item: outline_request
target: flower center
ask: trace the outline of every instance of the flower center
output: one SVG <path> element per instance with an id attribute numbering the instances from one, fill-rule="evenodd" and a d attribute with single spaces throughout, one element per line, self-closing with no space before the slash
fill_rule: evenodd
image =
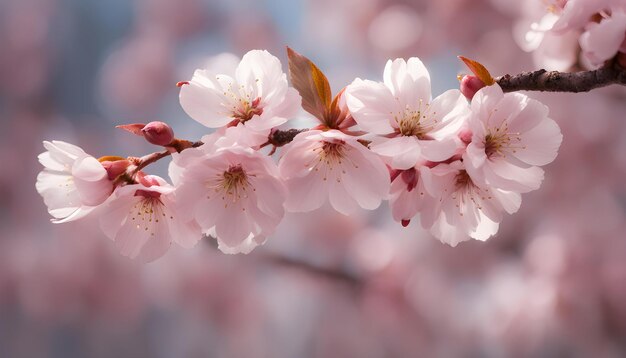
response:
<path id="1" fill-rule="evenodd" d="M 240 164 L 235 166 L 230 166 L 228 170 L 223 173 L 223 179 L 221 183 L 224 190 L 228 192 L 236 190 L 247 187 L 249 183 L 248 184 L 247 176 Z"/>
<path id="2" fill-rule="evenodd" d="M 455 186 L 457 189 L 464 189 L 473 184 L 468 174 L 465 170 L 462 170 L 456 175 L 455 180 Z"/>
<path id="3" fill-rule="evenodd" d="M 430 104 L 424 104 L 422 100 L 420 100 L 417 110 L 411 108 L 407 105 L 402 112 L 398 112 L 394 117 L 395 122 L 397 123 L 398 131 L 402 136 L 414 136 L 420 139 L 427 139 L 427 134 L 434 129 L 438 122 L 438 120 L 433 116 L 437 113 L 435 112 L 430 113 Z"/>
<path id="4" fill-rule="evenodd" d="M 344 156 L 344 149 L 345 141 L 339 141 L 337 142 L 324 142 L 321 148 L 320 156 L 326 163 L 330 165 L 336 162 L 340 164 L 341 160 Z"/>
<path id="5" fill-rule="evenodd" d="M 313 152 L 318 153 L 314 163 L 307 163 L 307 167 L 312 166 L 314 171 L 321 173 L 323 182 L 324 181 L 328 180 L 329 175 L 338 182 L 341 182 L 341 175 L 347 173 L 344 166 L 346 159 L 356 170 L 359 166 L 351 161 L 347 153 L 345 141 L 337 139 L 332 141 L 322 141 L 320 146 L 313 149 Z M 336 172 L 335 169 L 339 169 Z"/>
<path id="6" fill-rule="evenodd" d="M 223 98 L 224 102 L 220 104 L 226 108 L 226 115 L 232 117 L 235 123 L 239 122 L 243 123 L 251 119 L 256 115 L 260 115 L 264 112 L 261 106 L 261 97 L 257 97 L 253 99 L 253 90 L 250 89 L 243 85 L 237 86 L 236 82 L 230 82 L 223 93 Z M 215 79 L 219 81 L 224 79 L 218 75 Z M 259 78 L 254 81 L 259 82 Z"/>
<path id="7" fill-rule="evenodd" d="M 543 0 L 544 3 L 547 8 L 547 11 L 556 14 L 560 13 L 564 8 L 567 2 L 567 0 Z"/>
<path id="8" fill-rule="evenodd" d="M 462 206 L 464 207 L 466 201 L 470 201 L 480 210 L 482 209 L 481 202 L 483 201 L 493 199 L 488 189 L 483 189 L 475 185 L 469 175 L 464 169 L 458 172 L 455 178 L 454 192 L 452 193 L 451 198 L 456 201 L 455 206 L 460 209 L 460 216 L 464 215 Z"/>
<path id="9" fill-rule="evenodd" d="M 227 208 L 230 203 L 235 204 L 242 198 L 247 198 L 249 187 L 253 191 L 257 190 L 251 186 L 248 179 L 248 175 L 244 170 L 241 165 L 232 165 L 220 175 L 218 175 L 217 180 L 210 182 L 207 187 L 214 190 L 217 193 L 221 193 L 221 198 L 224 202 L 224 207 Z M 211 195 L 207 195 L 207 199 L 211 199 Z"/>
<path id="10" fill-rule="evenodd" d="M 234 119 L 238 120 L 243 123 L 253 118 L 254 115 L 260 115 L 263 113 L 263 109 L 259 105 L 262 98 L 258 97 L 251 102 L 243 99 L 239 99 L 239 106 L 233 111 L 232 116 Z"/>
<path id="11" fill-rule="evenodd" d="M 135 204 L 131 210 L 130 218 L 136 229 L 142 231 L 150 231 L 150 236 L 154 236 L 156 224 L 158 224 L 160 220 L 167 219 L 166 214 L 163 209 L 163 204 L 159 198 L 154 196 L 144 196 L 138 189 L 136 196 L 141 196 L 144 198 Z M 169 219 L 173 219 L 173 216 L 169 216 Z"/>
<path id="12" fill-rule="evenodd" d="M 506 157 L 507 150 L 513 153 L 516 153 L 518 149 L 525 149 L 526 146 L 521 145 L 521 140 L 520 133 L 512 133 L 508 132 L 508 124 L 503 120 L 503 124 L 499 127 L 489 130 L 484 140 L 485 151 L 487 158 L 498 157 Z"/>

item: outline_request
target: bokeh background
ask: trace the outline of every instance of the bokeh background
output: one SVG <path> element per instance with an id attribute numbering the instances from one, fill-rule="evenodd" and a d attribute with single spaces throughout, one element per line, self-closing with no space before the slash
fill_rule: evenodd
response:
<path id="1" fill-rule="evenodd" d="M 497 236 L 485 242 L 470 241 L 451 249 L 421 230 L 416 220 L 406 229 L 392 221 L 387 206 L 347 218 L 326 208 L 306 215 L 288 215 L 268 243 L 246 256 L 223 255 L 206 239 L 191 250 L 174 249 L 158 261 L 146 265 L 121 257 L 92 220 L 53 226 L 34 186 L 43 139 L 58 139 L 78 144 L 93 155 L 144 155 L 154 148 L 113 127 L 118 124 L 159 120 L 170 122 L 179 137 L 198 139 L 208 131 L 185 115 L 178 103 L 177 81 L 186 79 L 213 56 L 228 51 L 240 56 L 252 48 L 268 49 L 286 63 L 286 44 L 311 58 L 325 71 L 336 91 L 358 77 L 380 80 L 387 58 L 420 56 L 430 69 L 435 95 L 459 85 L 455 76 L 463 70 L 456 57 L 460 54 L 482 61 L 495 75 L 535 69 L 529 55 L 518 50 L 512 33 L 529 0 L 402 0 L 247 0 L 0 0 L 0 357 L 553 357 L 626 357 L 626 92 L 621 88 L 607 88 L 587 94 L 531 94 L 548 104 L 565 137 L 558 159 L 546 168 L 547 174 L 541 190 L 524 195 L 521 211 L 505 219 Z M 159 163 L 152 173 L 164 173 L 167 163 Z"/>

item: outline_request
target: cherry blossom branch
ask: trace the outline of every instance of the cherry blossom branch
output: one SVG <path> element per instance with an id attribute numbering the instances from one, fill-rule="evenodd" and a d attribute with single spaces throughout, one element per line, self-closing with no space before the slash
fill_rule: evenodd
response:
<path id="1" fill-rule="evenodd" d="M 596 70 L 567 73 L 555 71 L 547 71 L 543 69 L 531 72 L 525 72 L 515 75 L 508 74 L 495 78 L 495 80 L 505 92 L 511 92 L 523 90 L 532 91 L 567 92 L 579 93 L 614 84 L 626 85 L 626 70 L 616 65 L 608 65 Z"/>
<path id="2" fill-rule="evenodd" d="M 357 288 L 363 285 L 363 282 L 361 278 L 355 275 L 342 270 L 324 267 L 290 257 L 274 254 L 267 253 L 262 256 L 263 259 L 272 264 L 279 266 L 296 269 L 314 276 L 331 280 L 340 283 L 344 283 L 351 287 Z"/>
<path id="3" fill-rule="evenodd" d="M 294 138 L 297 135 L 308 130 L 309 129 L 291 129 L 287 130 L 276 130 L 271 133 L 268 139 L 268 144 L 274 145 L 276 147 L 280 147 L 285 145 L 291 142 Z"/>
<path id="4" fill-rule="evenodd" d="M 149 165 L 159 160 L 169 156 L 174 151 L 179 153 L 188 148 L 196 148 L 204 144 L 202 141 L 191 142 L 186 140 L 175 140 L 166 146 L 168 149 L 158 152 L 156 152 L 140 157 L 129 158 L 130 161 L 135 163 L 137 165 L 130 168 L 130 170 L 119 176 L 115 181 L 116 184 L 123 182 L 132 182 L 136 174 Z M 283 146 L 291 142 L 294 138 L 298 134 L 308 130 L 309 129 L 290 129 L 286 130 L 276 130 L 272 131 L 268 138 L 268 140 L 262 147 L 273 144 L 274 148 L 270 154 L 273 154 L 276 148 Z"/>
<path id="5" fill-rule="evenodd" d="M 321 266 L 308 261 L 289 256 L 287 256 L 277 253 L 266 251 L 255 255 L 260 263 L 288 269 L 294 269 L 314 277 L 325 279 L 349 286 L 355 288 L 363 287 L 364 282 L 362 277 L 344 270 L 339 267 L 334 268 Z M 217 250 L 218 249 L 217 240 L 213 235 L 202 234 L 202 242 L 206 243 Z"/>

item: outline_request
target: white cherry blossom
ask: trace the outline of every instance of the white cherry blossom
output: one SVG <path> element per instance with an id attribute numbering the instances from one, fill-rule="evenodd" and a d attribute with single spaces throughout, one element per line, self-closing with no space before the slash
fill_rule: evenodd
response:
<path id="1" fill-rule="evenodd" d="M 204 233 L 215 235 L 221 250 L 228 253 L 248 253 L 253 247 L 265 242 L 265 238 L 272 234 L 284 215 L 285 188 L 279 179 L 277 167 L 270 158 L 259 152 L 237 145 L 226 145 L 222 147 L 214 143 L 207 143 L 205 148 L 201 147 L 195 150 L 186 150 L 176 157 L 169 171 L 175 173 L 177 187 L 176 196 L 179 203 L 178 212 L 186 218 L 196 220 L 200 225 Z"/>
<path id="2" fill-rule="evenodd" d="M 98 205 L 105 201 L 113 190 L 113 183 L 108 177 L 107 172 L 98 160 L 84 152 L 80 147 L 61 141 L 44 141 L 43 144 L 47 151 L 39 155 L 38 159 L 45 168 L 37 175 L 36 189 L 43 198 L 50 214 L 54 217 L 53 222 L 60 223 L 76 220 L 88 214 Z"/>
<path id="3" fill-rule="evenodd" d="M 101 228 L 107 237 L 113 240 L 123 256 L 140 259 L 145 262 L 150 262 L 164 255 L 168 251 L 173 241 L 186 248 L 193 247 L 201 238 L 200 228 L 193 220 L 185 219 L 178 214 L 174 187 L 168 184 L 161 178 L 154 176 L 146 176 L 141 178 L 140 183 L 128 185 L 117 188 L 111 197 L 99 210 Z"/>
<path id="4" fill-rule="evenodd" d="M 552 162 L 556 157 L 562 138 L 558 124 L 548 117 L 548 108 L 540 102 L 520 93 L 503 93 L 500 87 L 496 84 L 482 89 L 474 96 L 471 104 L 472 114 L 469 120 L 469 128 L 472 132 L 472 139 L 463 157 L 466 168 L 474 180 L 504 190 L 510 190 L 522 193 L 537 189 L 543 180 L 543 170 L 539 167 Z"/>
<path id="5" fill-rule="evenodd" d="M 328 199 L 334 209 L 343 214 L 347 215 L 359 208 L 372 210 L 378 207 L 383 199 L 387 196 L 390 180 L 387 168 L 379 157 L 359 142 L 356 137 L 349 136 L 337 130 L 311 130 L 297 135 L 287 147 L 279 163 L 280 173 L 285 182 L 289 193 L 286 203 L 287 210 L 294 212 L 308 212 L 321 207 Z"/>
<path id="6" fill-rule="evenodd" d="M 301 99 L 296 90 L 288 86 L 287 78 L 278 59 L 265 50 L 252 50 L 244 55 L 234 72 L 224 73 L 214 71 L 227 70 L 229 66 L 219 66 L 215 70 L 211 68 L 196 70 L 190 81 L 181 83 L 180 100 L 181 106 L 193 119 L 210 128 L 217 128 L 229 125 L 233 126 L 240 125 L 257 137 L 257 145 L 265 141 L 271 129 L 284 123 L 298 111 Z"/>
<path id="7" fill-rule="evenodd" d="M 476 183 L 465 169 L 461 161 L 455 161 L 449 164 L 440 164 L 431 169 L 422 170 L 421 175 L 426 190 L 435 198 L 434 205 L 425 205 L 421 211 L 420 220 L 422 226 L 443 242 L 455 246 L 460 242 L 465 241 L 472 238 L 483 241 L 496 234 L 504 212 L 511 214 L 517 211 L 521 203 L 521 197 L 519 193 L 492 188 Z"/>
<path id="8" fill-rule="evenodd" d="M 345 95 L 348 108 L 359 126 L 366 131 L 380 136 L 373 139 L 371 150 L 387 158 L 393 168 L 406 169 L 414 167 L 419 160 L 442 161 L 448 159 L 456 152 L 457 144 L 454 134 L 458 131 L 469 111 L 466 99 L 458 90 L 449 90 L 431 101 L 431 92 L 430 75 L 421 61 L 414 57 L 407 61 L 403 59 L 389 60 L 385 66 L 383 83 L 357 79 L 347 87 Z"/>

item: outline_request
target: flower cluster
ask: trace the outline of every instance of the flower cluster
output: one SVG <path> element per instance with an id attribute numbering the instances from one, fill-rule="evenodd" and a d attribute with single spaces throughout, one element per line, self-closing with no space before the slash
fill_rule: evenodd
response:
<path id="1" fill-rule="evenodd" d="M 55 222 L 66 222 L 88 216 L 98 216 L 104 233 L 114 241 L 123 255 L 151 261 L 165 254 L 172 242 L 190 248 L 204 235 L 215 237 L 224 253 L 247 253 L 270 237 L 287 212 L 308 212 L 322 207 L 327 201 L 338 213 L 349 215 L 359 209 L 376 210 L 384 200 L 389 200 L 393 218 L 405 226 L 419 214 L 421 226 L 445 243 L 453 245 L 470 238 L 485 240 L 495 234 L 504 213 L 515 213 L 521 204 L 521 194 L 539 188 L 544 175 L 541 167 L 554 160 L 563 137 L 543 104 L 520 93 L 504 93 L 497 84 L 473 90 L 471 102 L 456 88 L 432 98 L 429 72 L 418 58 L 389 60 L 385 68 L 382 82 L 357 79 L 333 97 L 326 76 L 307 58 L 288 48 L 290 77 L 294 88 L 290 87 L 279 60 L 266 51 L 252 50 L 238 62 L 223 61 L 218 68 L 197 69 L 190 81 L 179 82 L 181 106 L 191 118 L 215 131 L 195 143 L 175 138 L 172 130 L 163 122 L 119 126 L 166 150 L 141 157 L 92 157 L 76 146 L 57 141 L 43 143 L 48 151 L 38 157 L 45 168 L 37 177 L 37 187 Z M 282 131 L 277 128 L 296 116 L 300 107 L 314 116 L 320 124 L 311 129 Z M 172 158 L 169 169 L 170 184 L 165 179 L 144 173 L 145 166 L 170 154 Z M 282 147 L 277 163 L 272 156 L 277 147 Z"/>
<path id="2" fill-rule="evenodd" d="M 562 138 L 558 126 L 548 115 L 547 106 L 518 92 L 504 94 L 497 84 L 480 89 L 473 97 L 470 106 L 459 90 L 450 90 L 431 100 L 430 75 L 419 59 L 413 57 L 406 62 L 401 59 L 387 62 L 382 83 L 357 79 L 346 89 L 348 106 L 357 123 L 364 129 L 377 135 L 372 141 L 371 150 L 380 155 L 391 169 L 392 181 L 389 200 L 394 219 L 405 225 L 419 212 L 422 226 L 444 242 L 454 245 L 469 238 L 485 240 L 496 233 L 503 214 L 516 212 L 521 204 L 521 194 L 538 188 L 543 178 L 542 166 L 554 160 Z"/>
<path id="3" fill-rule="evenodd" d="M 581 61 L 586 67 L 593 68 L 600 67 L 617 55 L 626 53 L 626 0 L 535 0 L 527 3 L 526 14 L 526 20 L 522 21 L 518 27 L 518 42 L 525 51 L 532 51 L 537 65 L 553 70 L 565 71 L 569 69 L 578 62 L 578 54 L 581 53 Z"/>

